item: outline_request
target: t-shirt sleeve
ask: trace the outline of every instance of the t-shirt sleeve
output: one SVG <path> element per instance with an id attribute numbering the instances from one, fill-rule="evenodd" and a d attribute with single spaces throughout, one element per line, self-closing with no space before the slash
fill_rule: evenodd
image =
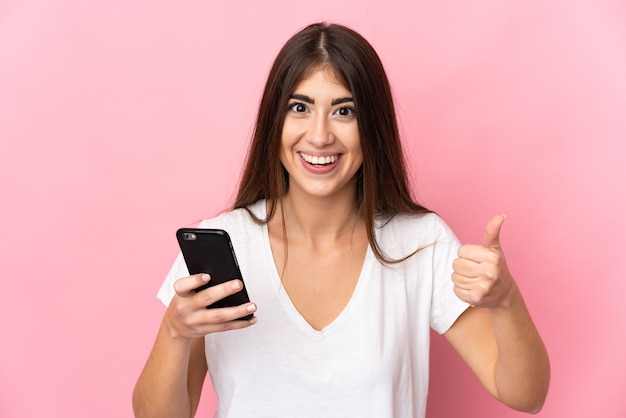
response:
<path id="1" fill-rule="evenodd" d="M 454 283 L 452 282 L 453 262 L 457 258 L 457 254 L 460 243 L 452 231 L 442 222 L 437 229 L 441 228 L 434 246 L 433 255 L 433 291 L 431 309 L 431 327 L 440 334 L 445 333 L 454 323 L 458 318 L 469 306 L 469 304 L 459 299 L 454 292 Z"/>
<path id="2" fill-rule="evenodd" d="M 175 295 L 174 286 L 175 281 L 189 275 L 182 253 L 179 253 L 157 294 L 157 298 L 163 302 L 167 306 Z"/>

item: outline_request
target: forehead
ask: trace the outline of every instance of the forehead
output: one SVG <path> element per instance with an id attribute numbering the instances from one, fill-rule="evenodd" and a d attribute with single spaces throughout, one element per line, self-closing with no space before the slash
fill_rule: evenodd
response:
<path id="1" fill-rule="evenodd" d="M 342 79 L 332 67 L 328 65 L 317 67 L 308 72 L 302 80 L 296 85 L 295 90 L 296 91 L 304 89 L 331 89 L 334 91 L 350 95 L 350 91 L 344 83 Z"/>

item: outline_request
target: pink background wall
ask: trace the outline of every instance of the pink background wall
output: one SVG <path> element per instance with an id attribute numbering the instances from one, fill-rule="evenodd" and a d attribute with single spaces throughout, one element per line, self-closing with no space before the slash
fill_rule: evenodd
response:
<path id="1" fill-rule="evenodd" d="M 485 222 L 498 211 L 508 214 L 502 238 L 511 265 L 549 349 L 553 365 L 553 383 L 542 417 L 626 417 L 626 328 L 623 308 L 626 186 L 626 7 L 623 1 L 596 0 L 528 1 L 401 1 L 321 0 L 316 2 L 270 1 L 257 2 L 134 0 L 99 2 L 35 0 L 0 1 L 0 194 L 0 417 L 131 417 L 130 393 L 150 348 L 164 309 L 154 295 L 177 251 L 174 230 L 224 208 L 232 196 L 249 137 L 260 92 L 271 61 L 285 39 L 306 24 L 323 19 L 351 25 L 369 39 L 381 55 L 393 83 L 419 197 L 447 220 L 463 241 L 480 242 Z M 493 402 L 440 338 L 435 338 L 429 417 L 520 417 Z M 209 392 L 201 407 L 207 417 L 214 406 Z"/>

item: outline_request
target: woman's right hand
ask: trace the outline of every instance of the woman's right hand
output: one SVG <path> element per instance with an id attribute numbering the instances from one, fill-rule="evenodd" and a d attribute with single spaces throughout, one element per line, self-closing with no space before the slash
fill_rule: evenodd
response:
<path id="1" fill-rule="evenodd" d="M 257 322 L 256 316 L 247 321 L 239 319 L 256 311 L 256 305 L 252 302 L 233 307 L 207 309 L 206 307 L 230 295 L 242 290 L 244 284 L 239 280 L 233 280 L 204 289 L 198 292 L 194 290 L 210 281 L 210 275 L 201 273 L 177 280 L 174 285 L 175 295 L 169 305 L 164 318 L 163 324 L 167 329 L 170 337 L 175 338 L 191 339 L 201 337 L 211 333 L 245 328 Z"/>

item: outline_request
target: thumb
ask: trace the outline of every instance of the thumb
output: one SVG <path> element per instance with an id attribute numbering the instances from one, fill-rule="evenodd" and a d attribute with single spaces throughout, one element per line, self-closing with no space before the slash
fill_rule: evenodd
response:
<path id="1" fill-rule="evenodd" d="M 495 247 L 500 248 L 500 239 L 499 237 L 502 226 L 507 217 L 503 214 L 500 214 L 493 217 L 487 224 L 485 231 L 484 239 L 482 244 L 484 247 L 491 248 Z"/>

